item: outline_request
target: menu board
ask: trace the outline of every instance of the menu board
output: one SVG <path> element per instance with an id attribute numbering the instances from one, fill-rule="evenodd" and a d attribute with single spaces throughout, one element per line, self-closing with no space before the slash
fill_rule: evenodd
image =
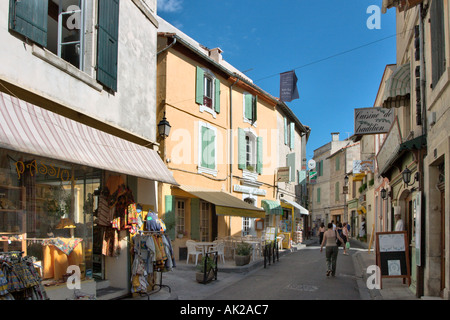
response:
<path id="1" fill-rule="evenodd" d="M 381 272 L 381 278 L 386 277 L 395 277 L 408 279 L 410 284 L 410 268 L 407 233 L 404 231 L 399 232 L 382 232 L 376 234 L 377 244 L 376 243 L 377 264 Z"/>

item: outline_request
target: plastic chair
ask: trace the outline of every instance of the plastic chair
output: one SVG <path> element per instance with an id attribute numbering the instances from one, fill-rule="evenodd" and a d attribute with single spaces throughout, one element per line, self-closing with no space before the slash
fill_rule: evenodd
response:
<path id="1" fill-rule="evenodd" d="M 218 241 L 216 244 L 211 247 L 210 246 L 209 252 L 215 252 L 217 251 L 219 258 L 221 255 L 223 263 L 225 263 L 225 242 L 223 241 Z"/>
<path id="2" fill-rule="evenodd" d="M 198 256 L 202 254 L 203 254 L 202 250 L 197 246 L 195 241 L 191 240 L 187 240 L 186 243 L 187 248 L 188 250 L 187 255 L 187 259 L 186 264 L 190 263 L 189 262 L 189 259 L 191 255 L 195 255 L 195 265 L 197 265 L 198 261 Z"/>

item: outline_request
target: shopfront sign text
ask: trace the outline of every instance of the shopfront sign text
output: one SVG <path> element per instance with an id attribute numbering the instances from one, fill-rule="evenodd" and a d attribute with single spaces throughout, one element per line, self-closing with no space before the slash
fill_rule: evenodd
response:
<path id="1" fill-rule="evenodd" d="M 394 113 L 392 109 L 372 107 L 372 108 L 355 109 L 355 115 L 354 119 L 355 127 L 355 135 L 365 135 L 387 133 L 390 129 L 394 121 Z"/>
<path id="2" fill-rule="evenodd" d="M 16 161 L 15 165 L 18 176 L 19 181 L 23 175 L 27 173 L 32 177 L 39 174 L 43 175 L 47 175 L 61 179 L 61 181 L 65 182 L 70 181 L 75 181 L 74 177 L 68 169 L 56 168 L 54 166 L 45 164 L 44 162 L 38 162 L 34 160 L 30 162 Z"/>

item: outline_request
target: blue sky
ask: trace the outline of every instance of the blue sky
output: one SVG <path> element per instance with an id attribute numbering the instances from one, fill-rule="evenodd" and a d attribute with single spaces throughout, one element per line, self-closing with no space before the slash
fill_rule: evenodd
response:
<path id="1" fill-rule="evenodd" d="M 367 24 L 373 13 L 367 13 L 368 6 L 375 5 L 381 8 L 382 0 L 325 0 L 319 1 L 297 0 L 225 0 L 158 0 L 158 15 L 203 45 L 209 48 L 221 47 L 224 59 L 240 70 L 245 71 L 255 84 L 274 96 L 279 97 L 279 74 L 294 69 L 299 79 L 298 84 L 300 99 L 287 103 L 303 124 L 310 126 L 312 131 L 307 147 L 307 159 L 312 158 L 314 150 L 330 141 L 332 132 L 340 132 L 341 141 L 354 133 L 354 109 L 373 106 L 383 73 L 386 65 L 396 63 L 395 10 L 388 10 L 387 14 L 382 14 L 380 22 L 381 29 L 368 29 Z"/>

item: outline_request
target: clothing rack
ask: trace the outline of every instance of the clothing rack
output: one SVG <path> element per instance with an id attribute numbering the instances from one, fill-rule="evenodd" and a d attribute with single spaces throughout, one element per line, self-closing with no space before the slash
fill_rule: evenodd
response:
<path id="1" fill-rule="evenodd" d="M 163 273 L 164 269 L 162 268 L 156 268 L 156 264 L 154 263 L 153 273 L 155 273 L 155 268 L 157 273 L 158 271 L 160 274 L 159 284 L 155 283 L 152 287 L 152 291 L 143 293 L 145 292 L 140 293 L 141 296 L 146 295 L 148 299 L 149 300 L 150 300 L 150 296 L 157 293 L 161 291 L 163 287 L 168 288 L 170 294 L 171 292 L 171 287 L 167 285 L 162 284 Z M 144 235 L 142 236 L 149 235 L 164 235 L 164 232 L 160 231 L 138 231 L 137 235 Z M 156 291 L 154 291 L 155 286 L 160 288 Z"/>

